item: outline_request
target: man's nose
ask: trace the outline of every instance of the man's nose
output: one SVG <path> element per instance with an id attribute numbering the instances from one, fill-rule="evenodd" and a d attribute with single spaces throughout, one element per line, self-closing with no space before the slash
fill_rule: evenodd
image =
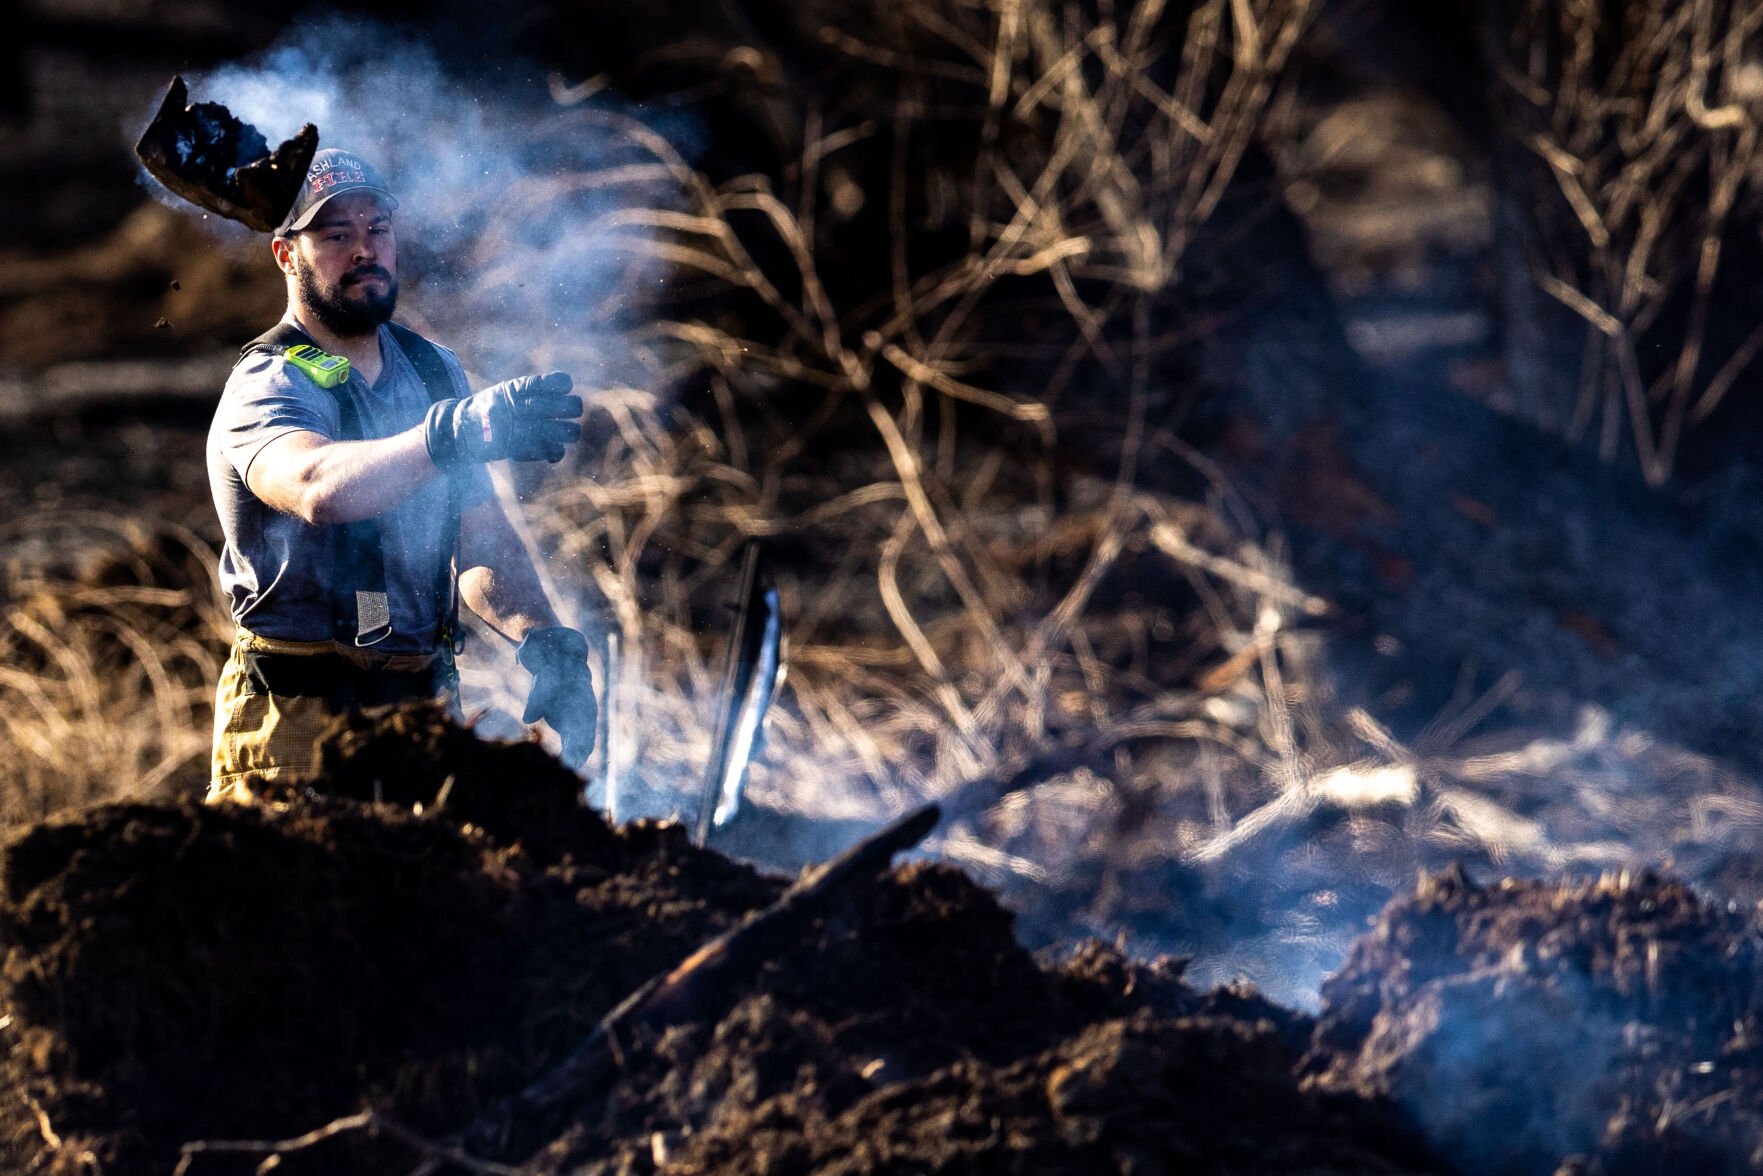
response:
<path id="1" fill-rule="evenodd" d="M 357 262 L 377 260 L 378 254 L 378 246 L 371 233 L 362 233 L 357 236 L 354 243 L 353 260 Z"/>

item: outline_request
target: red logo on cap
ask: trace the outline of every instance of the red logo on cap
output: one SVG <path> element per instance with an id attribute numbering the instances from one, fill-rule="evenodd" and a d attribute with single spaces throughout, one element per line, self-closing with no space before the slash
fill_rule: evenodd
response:
<path id="1" fill-rule="evenodd" d="M 339 184 L 348 183 L 356 183 L 365 184 L 367 181 L 364 173 L 358 169 L 334 168 L 312 176 L 308 182 L 314 195 L 323 192 Z"/>

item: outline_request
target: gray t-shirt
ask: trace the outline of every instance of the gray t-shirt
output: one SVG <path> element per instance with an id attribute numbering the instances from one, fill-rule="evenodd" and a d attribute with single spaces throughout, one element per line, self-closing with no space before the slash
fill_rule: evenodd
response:
<path id="1" fill-rule="evenodd" d="M 225 539 L 219 575 L 235 621 L 260 636 L 299 641 L 324 641 L 333 635 L 332 577 L 336 542 L 332 527 L 307 525 L 295 516 L 271 509 L 249 491 L 245 479 L 252 462 L 268 443 L 291 432 L 308 431 L 338 440 L 341 427 L 336 392 L 346 393 L 354 404 L 366 439 L 382 438 L 405 431 L 423 420 L 431 401 L 422 380 L 390 332 L 381 327 L 382 373 L 371 387 L 357 373 L 336 390 L 323 389 L 278 354 L 256 353 L 235 367 L 225 387 L 207 439 L 207 463 L 211 489 Z M 450 560 L 446 480 L 437 470 L 435 478 L 379 516 L 392 634 L 374 647 L 387 652 L 425 652 L 434 649 L 441 615 L 435 591 L 443 561 Z M 480 502 L 492 492 L 483 466 L 470 468 L 464 504 Z M 470 395 L 469 383 L 454 353 L 440 347 L 459 396 Z"/>

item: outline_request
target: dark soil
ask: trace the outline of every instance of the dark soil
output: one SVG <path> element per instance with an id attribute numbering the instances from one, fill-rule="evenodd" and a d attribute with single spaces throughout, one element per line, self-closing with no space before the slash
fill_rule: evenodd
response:
<path id="1" fill-rule="evenodd" d="M 289 788 L 269 808 L 115 805 L 26 830 L 0 859 L 0 1020 L 7 1049 L 0 1073 L 0 1167 L 10 1171 L 104 1171 L 170 1172 L 185 1140 L 290 1137 L 369 1105 L 434 1138 L 456 1133 L 485 1105 L 546 1073 L 624 995 L 781 891 L 781 883 L 688 845 L 679 826 L 646 824 L 615 830 L 575 802 L 576 781 L 533 745 L 485 745 L 433 710 L 405 710 L 339 726 L 325 748 L 326 776 Z M 799 945 L 718 1004 L 727 1014 L 622 1042 L 619 1080 L 531 1160 L 540 1171 L 819 1172 L 1425 1171 L 1380 1100 L 1301 1091 L 1293 1075 L 1310 1022 L 1240 991 L 1203 996 L 1182 983 L 1179 961 L 1141 964 L 1094 944 L 1057 963 L 1037 962 L 1013 938 L 1010 916 L 963 873 L 920 862 L 859 886 Z M 386 1171 L 416 1161 L 400 1144 L 349 1132 L 287 1160 L 290 1171 Z M 246 1159 L 206 1155 L 192 1171 L 250 1171 Z"/>
<path id="2" fill-rule="evenodd" d="M 1200 1173 L 1392 1173 L 1418 1170 L 1390 1158 L 1391 1140 L 1362 1134 L 1372 1122 L 1363 1105 L 1349 1105 L 1345 1114 L 1298 1090 L 1289 1078 L 1289 1058 L 1266 1024 L 1211 1016 L 1171 1019 L 1141 1012 L 1087 1026 L 1051 1048 L 1001 1068 L 970 1061 L 876 1091 L 837 1116 L 789 1094 L 692 1138 L 678 1161 L 678 1172 L 875 1173 L 1187 1172 Z"/>
<path id="3" fill-rule="evenodd" d="M 569 796 L 574 778 L 532 747 L 493 749 L 447 737 L 433 714 L 430 745 L 481 755 L 454 766 L 460 781 L 438 809 L 431 791 L 423 817 L 404 804 L 366 804 L 311 791 L 272 809 L 115 805 L 25 832 L 5 849 L 0 929 L 5 951 L 1 1004 L 9 1018 L 2 1170 L 25 1171 L 44 1153 L 44 1138 L 27 1109 L 34 1098 L 64 1143 L 51 1170 L 76 1171 L 83 1138 L 109 1171 L 169 1171 L 182 1139 L 294 1134 L 374 1101 L 428 1130 L 443 1130 L 544 1068 L 631 988 L 778 891 L 778 884 L 688 845 L 677 828 L 641 824 L 614 832 L 585 809 L 568 825 L 547 815 L 547 797 Z M 487 780 L 516 801 L 486 823 L 506 840 L 474 824 Z M 522 848 L 523 835 L 542 828 L 548 861 Z M 387 789 L 401 800 L 420 775 Z"/>
<path id="4" fill-rule="evenodd" d="M 1625 875 L 1571 888 L 1519 881 L 1480 889 L 1456 871 L 1423 881 L 1415 896 L 1392 905 L 1354 948 L 1341 972 L 1323 987 L 1324 1006 L 1308 1065 L 1315 1088 L 1391 1098 L 1409 1114 L 1454 1170 L 1479 1173 L 1626 1172 L 1755 1172 L 1763 1122 L 1763 971 L 1763 949 L 1754 912 L 1712 907 L 1675 882 Z"/>
<path id="5" fill-rule="evenodd" d="M 919 861 L 853 887 L 798 943 L 712 1003 L 722 1013 L 635 1032 L 620 1042 L 618 1076 L 532 1155 L 503 1156 L 540 1172 L 606 1173 L 1282 1173 L 1750 1171 L 1763 1117 L 1763 944 L 1753 914 L 1708 905 L 1681 885 L 1644 875 L 1570 887 L 1515 882 L 1481 889 L 1453 870 L 1385 910 L 1325 990 L 1317 1021 L 1239 988 L 1202 994 L 1184 982 L 1181 960 L 1137 961 L 1098 943 L 1038 961 L 1016 943 L 1010 915 L 960 871 Z M 485 744 L 429 707 L 342 722 L 325 741 L 322 776 L 290 786 L 267 808 L 115 805 L 31 828 L 0 858 L 0 1166 L 9 1171 L 169 1173 L 190 1139 L 286 1139 L 368 1106 L 435 1140 L 456 1134 L 487 1105 L 546 1074 L 622 997 L 782 891 L 782 883 L 689 845 L 676 824 L 611 828 L 576 801 L 578 782 L 533 744 Z M 346 1132 L 285 1159 L 286 1171 L 408 1171 L 421 1157 L 386 1135 Z M 248 1172 L 255 1160 L 210 1153 L 191 1172 Z"/>

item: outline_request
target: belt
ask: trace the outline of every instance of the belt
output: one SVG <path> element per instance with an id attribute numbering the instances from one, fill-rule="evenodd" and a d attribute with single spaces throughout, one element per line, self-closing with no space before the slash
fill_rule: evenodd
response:
<path id="1" fill-rule="evenodd" d="M 247 694 L 322 698 L 336 711 L 388 704 L 413 699 L 429 699 L 456 685 L 450 661 L 441 658 L 423 669 L 397 670 L 364 667 L 339 654 L 274 652 L 246 649 L 243 653 L 245 690 Z"/>

